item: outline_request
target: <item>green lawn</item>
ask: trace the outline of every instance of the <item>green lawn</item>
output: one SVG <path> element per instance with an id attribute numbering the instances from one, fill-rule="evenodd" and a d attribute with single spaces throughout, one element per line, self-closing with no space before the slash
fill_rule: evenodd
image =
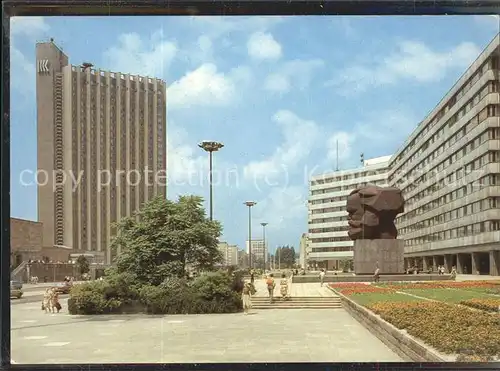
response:
<path id="1" fill-rule="evenodd" d="M 453 303 L 457 303 L 463 300 L 476 299 L 474 298 L 484 299 L 491 298 L 495 297 L 484 292 L 472 290 L 458 289 L 407 289 L 401 291 L 406 293 L 423 297 L 440 301 Z"/>
<path id="2" fill-rule="evenodd" d="M 356 294 L 348 296 L 350 299 L 363 306 L 366 306 L 378 302 L 409 302 L 422 301 L 422 299 L 417 298 L 407 295 L 396 293 L 389 294 L 387 293 L 364 293 L 362 294 Z"/>
<path id="3" fill-rule="evenodd" d="M 474 292 L 488 294 L 500 296 L 500 287 L 492 288 L 486 288 L 475 287 L 471 288 L 465 288 L 462 290 L 472 291 Z"/>

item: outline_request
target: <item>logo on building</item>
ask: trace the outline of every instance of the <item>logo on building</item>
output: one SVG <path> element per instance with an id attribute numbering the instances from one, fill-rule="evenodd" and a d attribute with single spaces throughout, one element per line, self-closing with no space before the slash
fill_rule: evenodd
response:
<path id="1" fill-rule="evenodd" d="M 50 72 L 49 67 L 49 61 L 47 60 L 38 60 L 37 63 L 37 72 L 40 73 L 46 73 Z"/>

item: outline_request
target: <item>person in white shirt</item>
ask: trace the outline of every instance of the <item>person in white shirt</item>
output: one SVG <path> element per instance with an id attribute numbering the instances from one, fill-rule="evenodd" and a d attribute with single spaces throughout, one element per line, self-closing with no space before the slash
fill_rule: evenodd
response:
<path id="1" fill-rule="evenodd" d="M 319 274 L 320 281 L 320 285 L 323 286 L 324 281 L 325 273 L 324 269 L 321 269 L 321 272 Z"/>

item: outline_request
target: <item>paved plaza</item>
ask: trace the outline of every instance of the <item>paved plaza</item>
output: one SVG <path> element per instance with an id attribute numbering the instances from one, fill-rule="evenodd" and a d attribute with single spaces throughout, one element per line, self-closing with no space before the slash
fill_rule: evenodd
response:
<path id="1" fill-rule="evenodd" d="M 321 286 L 318 279 L 318 283 L 291 283 L 289 280 L 289 287 L 290 293 L 292 297 L 328 297 L 337 296 L 327 287 L 327 283 Z M 260 297 L 268 297 L 269 295 L 265 279 L 255 279 L 254 285 L 257 291 L 255 296 Z M 274 297 L 280 297 L 280 284 L 281 278 L 275 278 L 276 285 L 274 291 Z"/>
<path id="2" fill-rule="evenodd" d="M 46 314 L 42 312 L 39 303 L 25 303 L 12 306 L 12 360 L 18 364 L 27 363 L 129 363 L 160 362 L 164 363 L 245 362 L 364 362 L 403 361 L 398 356 L 342 309 L 330 310 L 285 310 L 281 309 L 256 311 L 247 317 L 241 314 L 173 315 L 156 316 L 134 315 L 71 316 L 67 312 L 67 302 L 63 300 L 63 311 L 59 314 Z"/>

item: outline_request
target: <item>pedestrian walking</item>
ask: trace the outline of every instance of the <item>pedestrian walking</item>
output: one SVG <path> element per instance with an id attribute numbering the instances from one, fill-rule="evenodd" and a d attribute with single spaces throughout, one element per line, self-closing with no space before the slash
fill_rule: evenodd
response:
<path id="1" fill-rule="evenodd" d="M 41 309 L 46 313 L 48 312 L 52 312 L 51 299 L 52 294 L 51 289 L 52 288 L 47 288 L 44 294 L 44 297 L 43 297 Z"/>
<path id="2" fill-rule="evenodd" d="M 267 279 L 266 282 L 267 287 L 271 304 L 273 303 L 273 299 L 275 286 L 275 283 L 273 274 L 270 274 Z"/>
<path id="3" fill-rule="evenodd" d="M 454 265 L 451 270 L 450 275 L 452 279 L 456 279 L 457 273 L 456 268 Z"/>
<path id="4" fill-rule="evenodd" d="M 254 270 L 252 269 L 250 273 L 250 283 L 253 284 L 254 284 L 255 274 Z"/>
<path id="5" fill-rule="evenodd" d="M 283 273 L 281 277 L 280 286 L 280 292 L 282 300 L 286 300 L 288 296 L 289 286 L 288 280 L 285 273 Z"/>
<path id="6" fill-rule="evenodd" d="M 326 274 L 324 270 L 325 269 L 321 269 L 321 270 L 319 274 L 320 282 L 320 286 L 322 287 L 324 282 L 324 278 Z"/>
<path id="7" fill-rule="evenodd" d="M 374 273 L 374 282 L 379 282 L 380 278 L 380 271 L 378 266 L 377 266 Z"/>
<path id="8" fill-rule="evenodd" d="M 55 309 L 56 310 L 58 314 L 62 308 L 62 307 L 59 301 L 59 294 L 56 290 L 56 288 L 52 288 L 51 293 L 51 305 L 53 313 Z"/>
<path id="9" fill-rule="evenodd" d="M 251 298 L 256 292 L 255 288 L 253 284 L 247 280 L 248 281 L 245 281 L 242 293 L 242 297 L 243 305 L 244 315 L 248 315 L 252 307 L 252 303 Z"/>

